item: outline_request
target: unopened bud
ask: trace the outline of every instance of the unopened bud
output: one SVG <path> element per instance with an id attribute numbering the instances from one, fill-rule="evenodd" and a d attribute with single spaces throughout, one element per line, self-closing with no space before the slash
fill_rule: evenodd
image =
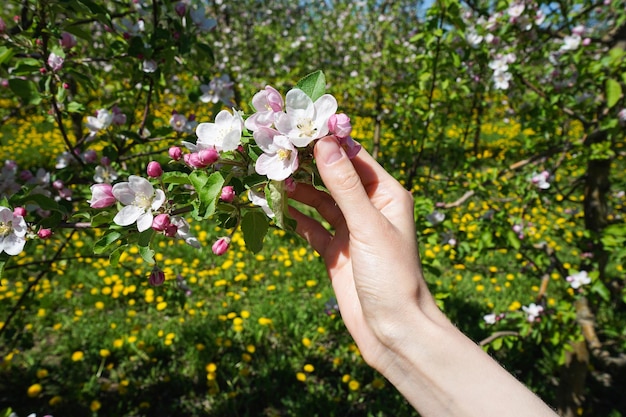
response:
<path id="1" fill-rule="evenodd" d="M 152 224 L 152 228 L 156 231 L 161 232 L 168 230 L 167 229 L 170 225 L 170 218 L 168 214 L 162 213 L 154 217 Z"/>
<path id="2" fill-rule="evenodd" d="M 168 153 L 171 159 L 176 160 L 176 161 L 180 160 L 182 156 L 182 149 L 176 146 L 172 146 L 171 148 L 170 146 Z"/>
<path id="3" fill-rule="evenodd" d="M 52 233 L 51 229 L 41 228 L 37 233 L 38 237 L 42 239 L 46 239 L 50 237 L 52 234 Z"/>
<path id="4" fill-rule="evenodd" d="M 159 178 L 163 173 L 163 171 L 160 164 L 159 163 L 155 161 L 151 161 L 147 166 L 147 175 L 153 178 Z"/>
<path id="5" fill-rule="evenodd" d="M 165 280 L 165 274 L 159 267 L 155 265 L 149 277 L 148 281 L 150 285 L 155 286 L 159 286 L 163 284 Z"/>
<path id="6" fill-rule="evenodd" d="M 212 250 L 214 254 L 220 256 L 227 252 L 228 248 L 229 250 L 230 238 L 228 237 L 223 237 L 219 239 L 212 245 Z"/>
<path id="7" fill-rule="evenodd" d="M 27 212 L 25 208 L 20 206 L 21 207 L 15 207 L 13 213 L 17 216 L 22 216 L 22 217 L 26 216 Z"/>
<path id="8" fill-rule="evenodd" d="M 232 186 L 227 186 L 223 187 L 221 192 L 220 199 L 225 202 L 230 203 L 234 200 L 235 194 L 234 187 Z"/>

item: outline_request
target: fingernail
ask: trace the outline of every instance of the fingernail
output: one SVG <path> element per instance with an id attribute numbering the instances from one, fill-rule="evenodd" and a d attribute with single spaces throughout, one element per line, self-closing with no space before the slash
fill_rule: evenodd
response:
<path id="1" fill-rule="evenodd" d="M 338 161 L 342 158 L 346 156 L 345 152 L 339 144 L 336 139 L 327 139 L 319 141 L 317 145 L 319 149 L 318 150 L 318 161 L 320 160 L 326 165 L 331 165 Z"/>

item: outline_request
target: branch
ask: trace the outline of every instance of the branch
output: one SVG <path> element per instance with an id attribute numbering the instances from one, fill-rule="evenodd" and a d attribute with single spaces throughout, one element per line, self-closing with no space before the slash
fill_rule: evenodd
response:
<path id="1" fill-rule="evenodd" d="M 492 342 L 497 339 L 502 337 L 513 336 L 517 337 L 520 336 L 519 332 L 515 331 L 500 331 L 494 333 L 488 337 L 479 342 L 479 346 L 484 346 Z"/>

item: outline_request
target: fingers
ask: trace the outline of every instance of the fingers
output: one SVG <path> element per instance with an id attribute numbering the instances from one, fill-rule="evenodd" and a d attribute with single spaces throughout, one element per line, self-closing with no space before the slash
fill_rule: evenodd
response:
<path id="1" fill-rule="evenodd" d="M 321 191 L 310 185 L 306 184 L 298 184 L 295 190 L 288 196 L 293 199 L 309 206 L 317 210 L 320 215 L 327 221 L 328 221 L 333 228 L 337 229 L 341 227 L 345 222 L 343 215 L 333 198 L 328 193 Z"/>
<path id="2" fill-rule="evenodd" d="M 326 249 L 332 239 L 331 233 L 327 230 L 317 221 L 305 215 L 293 207 L 289 206 L 289 214 L 297 221 L 296 232 L 306 240 L 311 246 L 316 251 L 324 258 Z"/>
<path id="3" fill-rule="evenodd" d="M 330 136 L 319 140 L 315 147 L 315 155 L 317 166 L 323 181 L 341 210 L 351 231 L 355 230 L 360 222 L 364 219 L 372 220 L 380 216 L 379 211 L 372 205 L 365 185 L 371 186 L 377 183 L 380 176 L 385 172 L 369 155 L 365 156 L 366 152 L 362 150 L 354 159 L 355 165 L 348 157 L 345 152 L 334 137 Z"/>

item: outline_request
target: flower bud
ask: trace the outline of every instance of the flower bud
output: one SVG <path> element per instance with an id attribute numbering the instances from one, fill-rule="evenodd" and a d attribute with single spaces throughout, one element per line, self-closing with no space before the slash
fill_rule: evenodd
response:
<path id="1" fill-rule="evenodd" d="M 91 208 L 103 208 L 108 207 L 116 203 L 116 199 L 112 192 L 112 185 L 105 183 L 95 184 L 90 187 L 92 193 L 92 197 L 89 203 Z"/>
<path id="2" fill-rule="evenodd" d="M 175 11 L 179 17 L 184 17 L 186 13 L 186 5 L 185 3 L 181 1 L 176 4 L 174 8 L 175 10 Z"/>
<path id="3" fill-rule="evenodd" d="M 296 187 L 296 181 L 291 177 L 289 177 L 284 180 L 285 187 L 285 191 L 289 193 L 291 193 L 295 191 Z"/>
<path id="4" fill-rule="evenodd" d="M 60 70 L 63 66 L 64 62 L 64 58 L 55 54 L 56 53 L 50 53 L 48 57 L 47 62 L 48 66 L 55 72 Z"/>
<path id="5" fill-rule="evenodd" d="M 215 149 L 211 148 L 209 149 L 205 149 L 198 152 L 198 156 L 200 161 L 207 166 L 211 165 L 219 159 L 219 155 L 217 151 Z"/>
<path id="6" fill-rule="evenodd" d="M 223 187 L 221 192 L 220 199 L 225 202 L 230 203 L 234 200 L 235 194 L 234 187 L 232 186 L 227 186 Z"/>
<path id="7" fill-rule="evenodd" d="M 54 181 L 53 181 L 52 185 L 56 190 L 60 190 L 63 189 L 64 185 L 63 181 L 58 179 Z"/>
<path id="8" fill-rule="evenodd" d="M 71 34 L 67 32 L 63 32 L 65 33 L 62 33 L 61 38 L 59 42 L 61 46 L 65 49 L 70 49 L 75 46 L 77 42 L 75 37 Z"/>
<path id="9" fill-rule="evenodd" d="M 159 286 L 163 284 L 165 280 L 165 274 L 159 267 L 155 265 L 149 277 L 148 281 L 150 285 L 155 286 Z"/>
<path id="10" fill-rule="evenodd" d="M 26 217 L 27 212 L 25 208 L 20 206 L 21 207 L 15 207 L 13 213 L 16 216 Z"/>
<path id="11" fill-rule="evenodd" d="M 96 150 L 90 149 L 83 153 L 83 157 L 86 163 L 94 163 L 97 161 L 98 157 Z"/>
<path id="12" fill-rule="evenodd" d="M 345 114 L 342 113 L 338 114 L 334 114 L 330 117 L 328 121 L 328 125 L 329 131 L 339 138 L 344 138 L 348 137 L 351 133 L 352 127 L 351 128 L 350 118 Z"/>
<path id="13" fill-rule="evenodd" d="M 171 148 L 170 146 L 168 153 L 170 157 L 171 158 L 176 161 L 180 160 L 182 156 L 182 149 L 176 146 L 172 146 Z"/>
<path id="14" fill-rule="evenodd" d="M 154 217 L 152 224 L 152 228 L 156 231 L 161 232 L 168 230 L 167 229 L 170 225 L 170 218 L 168 214 L 162 213 Z"/>
<path id="15" fill-rule="evenodd" d="M 52 233 L 51 229 L 43 228 L 41 228 L 37 233 L 38 237 L 42 239 L 46 239 L 50 237 L 52 234 Z"/>
<path id="16" fill-rule="evenodd" d="M 230 238 L 228 237 L 223 237 L 219 239 L 212 245 L 212 250 L 214 254 L 220 256 L 227 252 L 228 248 L 229 250 Z"/>
<path id="17" fill-rule="evenodd" d="M 176 237 L 178 230 L 178 226 L 177 226 L 173 224 L 169 224 L 165 229 L 164 232 L 167 237 Z"/>
<path id="18" fill-rule="evenodd" d="M 151 161 L 147 166 L 147 173 L 149 177 L 154 178 L 159 178 L 163 173 L 163 171 L 160 164 L 159 163 L 155 161 Z"/>

